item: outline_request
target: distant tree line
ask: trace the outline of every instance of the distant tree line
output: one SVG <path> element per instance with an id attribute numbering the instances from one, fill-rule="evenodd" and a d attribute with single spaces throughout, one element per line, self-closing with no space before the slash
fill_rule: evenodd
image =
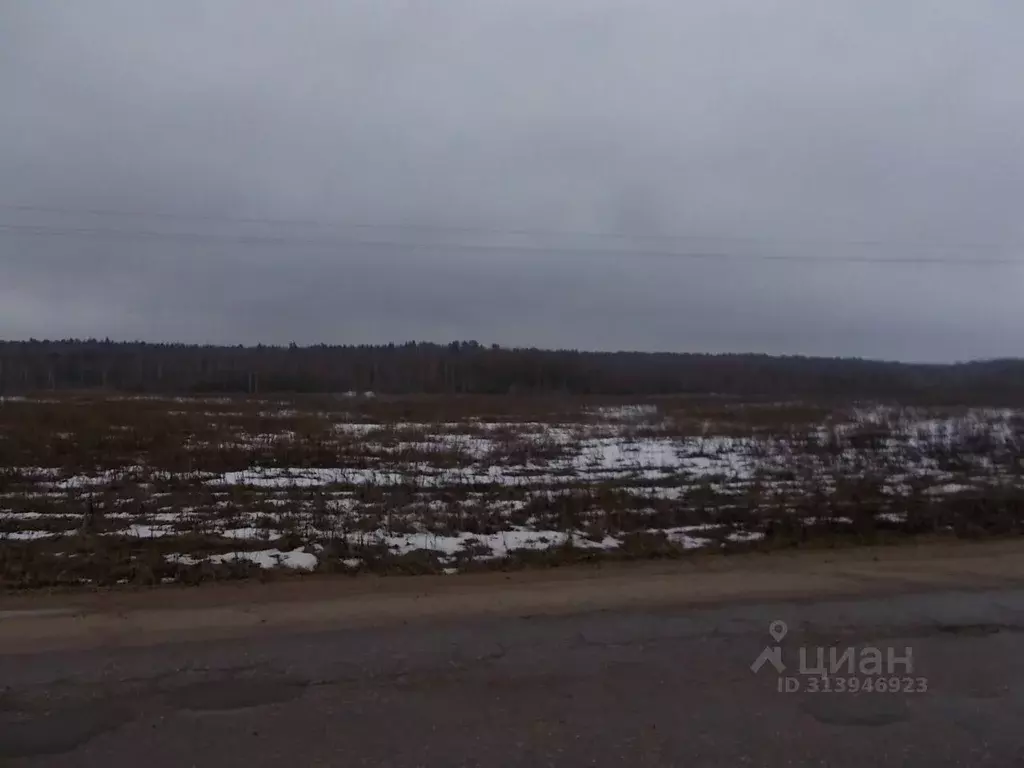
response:
<path id="1" fill-rule="evenodd" d="M 634 396 L 684 394 L 792 400 L 805 398 L 882 399 L 933 402 L 1016 404 L 1024 400 L 1024 361 L 1013 359 L 945 365 L 908 364 L 844 358 L 827 358 L 620 352 L 613 353 L 486 346 L 473 341 L 444 344 L 414 342 L 373 346 L 207 346 L 90 340 L 0 342 L 0 394 L 7 395 L 45 390 L 102 390 L 135 393 L 309 393 L 371 391 L 381 394 L 511 394 L 554 393 Z"/>

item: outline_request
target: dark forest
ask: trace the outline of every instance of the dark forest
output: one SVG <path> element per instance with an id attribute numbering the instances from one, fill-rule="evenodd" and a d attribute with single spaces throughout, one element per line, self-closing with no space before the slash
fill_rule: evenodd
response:
<path id="1" fill-rule="evenodd" d="M 374 346 L 206 346 L 87 340 L 0 342 L 0 395 L 45 391 L 98 390 L 147 394 L 238 393 L 330 393 L 371 391 L 380 394 L 552 394 L 636 396 L 687 395 L 784 399 L 880 399 L 919 402 L 1014 404 L 1024 401 L 1024 360 L 996 360 L 945 365 L 884 362 L 845 358 L 779 357 L 763 355 L 596 352 L 488 346 L 473 341 L 442 344 L 412 342 Z"/>

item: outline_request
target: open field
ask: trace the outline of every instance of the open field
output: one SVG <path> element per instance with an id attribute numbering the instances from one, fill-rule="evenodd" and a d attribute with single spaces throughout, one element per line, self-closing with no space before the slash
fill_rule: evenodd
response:
<path id="1" fill-rule="evenodd" d="M 971 537 L 1019 533 L 1024 519 L 1024 412 L 1007 409 L 915 408 L 865 404 L 838 407 L 800 403 L 743 403 L 702 398 L 454 397 L 385 398 L 362 395 L 283 397 L 174 398 L 61 394 L 3 399 L 0 403 L 0 584 L 11 587 L 93 584 L 187 582 L 300 572 L 445 573 L 608 558 L 676 557 L 695 550 L 732 551 L 810 544 L 883 543 L 914 535 Z"/>

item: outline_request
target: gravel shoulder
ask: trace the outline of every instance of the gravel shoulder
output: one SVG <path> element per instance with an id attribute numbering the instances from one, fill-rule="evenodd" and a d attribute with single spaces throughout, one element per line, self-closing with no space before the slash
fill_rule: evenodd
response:
<path id="1" fill-rule="evenodd" d="M 730 556 L 700 556 L 674 561 L 600 565 L 441 577 L 300 577 L 272 583 L 244 582 L 193 588 L 182 587 L 98 592 L 0 594 L 0 653 L 149 645 L 290 631 L 380 626 L 472 617 L 567 615 L 622 609 L 646 610 L 715 604 L 903 594 L 926 591 L 988 589 L 1024 585 L 1024 542 L 1007 540 L 981 543 L 950 542 L 891 547 L 786 552 Z"/>

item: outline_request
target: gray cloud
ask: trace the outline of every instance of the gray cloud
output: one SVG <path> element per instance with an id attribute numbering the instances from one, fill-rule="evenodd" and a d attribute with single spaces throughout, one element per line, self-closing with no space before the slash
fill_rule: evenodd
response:
<path id="1" fill-rule="evenodd" d="M 282 4 L 268 0 L 39 2 L 0 4 L 0 327 L 6 337 L 98 336 L 213 342 L 367 342 L 460 338 L 544 346 L 826 354 L 933 360 L 1019 355 L 1024 341 L 1023 268 L 1011 265 L 856 263 L 844 259 L 1024 259 L 1024 92 L 1019 87 L 1024 6 L 987 0 L 840 0 L 822 5 L 792 0 L 657 0 L 331 1 Z M 86 210 L 175 212 L 191 218 L 106 217 L 13 209 L 20 205 Z M 508 234 L 520 229 L 627 233 L 635 239 Z M 131 239 L 66 231 L 83 228 L 166 233 Z M 313 220 L 334 226 L 232 222 L 220 218 Z M 717 261 L 654 255 L 650 251 L 723 254 Z M 45 236 L 2 228 L 11 225 L 49 228 Z M 764 260 L 780 256 L 815 257 L 821 262 Z"/>

